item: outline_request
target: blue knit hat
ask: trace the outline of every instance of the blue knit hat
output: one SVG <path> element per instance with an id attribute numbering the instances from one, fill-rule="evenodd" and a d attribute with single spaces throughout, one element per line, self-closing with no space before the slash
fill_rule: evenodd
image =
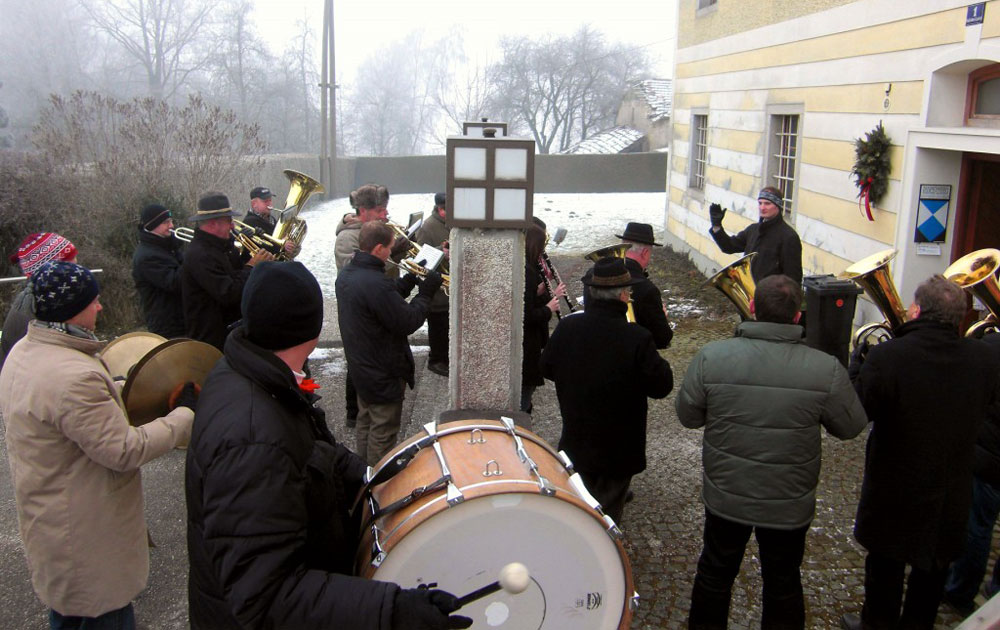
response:
<path id="1" fill-rule="evenodd" d="M 91 272 L 84 267 L 75 263 L 58 261 L 45 263 L 31 276 L 32 290 L 35 302 L 35 315 L 37 319 L 49 322 L 65 322 L 84 310 L 99 295 L 99 285 Z"/>

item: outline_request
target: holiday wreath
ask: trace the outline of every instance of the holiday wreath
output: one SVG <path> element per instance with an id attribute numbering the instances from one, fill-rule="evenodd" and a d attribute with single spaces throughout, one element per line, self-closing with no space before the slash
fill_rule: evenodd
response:
<path id="1" fill-rule="evenodd" d="M 859 208 L 864 204 L 864 209 L 869 220 L 874 221 L 870 205 L 878 203 L 887 191 L 891 168 L 889 151 L 892 144 L 881 122 L 874 129 L 866 133 L 864 138 L 856 138 L 855 143 L 856 160 L 851 173 L 855 178 L 855 183 L 858 188 Z"/>

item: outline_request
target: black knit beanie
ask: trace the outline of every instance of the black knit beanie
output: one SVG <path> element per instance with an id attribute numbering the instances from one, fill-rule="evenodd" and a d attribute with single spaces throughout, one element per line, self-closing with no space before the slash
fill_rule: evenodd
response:
<path id="1" fill-rule="evenodd" d="M 32 291 L 35 302 L 35 315 L 37 319 L 49 322 L 65 322 L 84 310 L 99 295 L 99 286 L 92 273 L 85 268 L 75 263 L 56 261 L 43 264 L 31 277 Z"/>
<path id="2" fill-rule="evenodd" d="M 323 322 L 323 296 L 317 280 L 305 266 L 298 262 L 280 262 L 273 261 L 256 264 L 244 288 L 241 304 L 243 326 L 250 342 L 269 350 L 286 349 L 319 337 Z"/>

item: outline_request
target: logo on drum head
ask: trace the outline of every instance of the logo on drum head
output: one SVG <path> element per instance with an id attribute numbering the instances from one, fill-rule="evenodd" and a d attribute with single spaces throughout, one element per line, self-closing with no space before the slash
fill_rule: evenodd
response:
<path id="1" fill-rule="evenodd" d="M 602 604 L 602 593 L 594 592 L 592 593 L 588 593 L 585 598 L 581 598 L 576 601 L 576 608 L 584 608 L 587 610 L 594 610 L 599 608 Z"/>

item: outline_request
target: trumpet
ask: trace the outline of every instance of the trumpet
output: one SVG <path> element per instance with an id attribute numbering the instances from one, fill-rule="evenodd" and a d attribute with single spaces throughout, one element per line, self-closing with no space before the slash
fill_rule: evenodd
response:
<path id="1" fill-rule="evenodd" d="M 284 241 L 262 232 L 260 232 L 251 226 L 233 218 L 233 228 L 230 233 L 235 237 L 238 244 L 244 248 L 251 256 L 256 253 L 259 249 L 263 248 L 278 257 L 283 251 Z"/>
<path id="2" fill-rule="evenodd" d="M 389 259 L 385 261 L 406 273 L 411 273 L 421 279 L 425 279 L 431 270 L 418 263 L 411 258 L 407 258 L 398 263 Z M 445 294 L 450 296 L 450 275 L 441 272 L 443 281 L 441 286 Z"/>
<path id="3" fill-rule="evenodd" d="M 183 242 L 189 243 L 193 240 L 194 234 L 194 229 L 187 227 L 178 227 L 170 230 L 170 232 L 174 237 Z"/>

